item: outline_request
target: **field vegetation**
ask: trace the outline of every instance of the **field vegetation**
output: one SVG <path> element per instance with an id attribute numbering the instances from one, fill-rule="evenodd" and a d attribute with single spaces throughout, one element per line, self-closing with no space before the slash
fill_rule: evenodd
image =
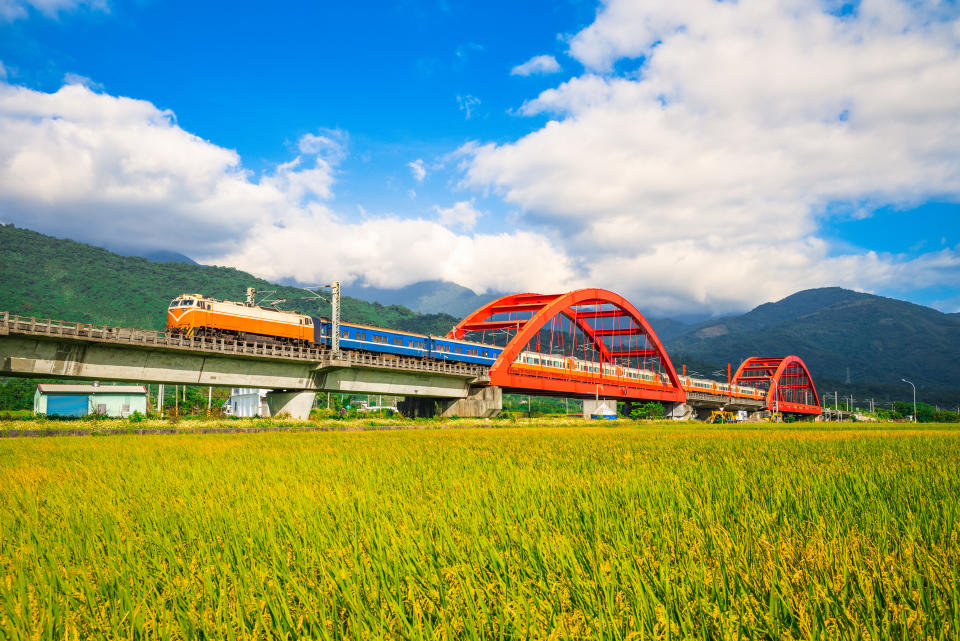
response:
<path id="1" fill-rule="evenodd" d="M 0 638 L 556 638 L 561 639 L 720 638 L 956 638 L 960 632 L 960 476 L 960 429 L 945 425 L 755 424 L 718 427 L 651 423 L 524 425 L 491 420 L 496 429 L 419 430 L 157 435 L 0 439 Z"/>

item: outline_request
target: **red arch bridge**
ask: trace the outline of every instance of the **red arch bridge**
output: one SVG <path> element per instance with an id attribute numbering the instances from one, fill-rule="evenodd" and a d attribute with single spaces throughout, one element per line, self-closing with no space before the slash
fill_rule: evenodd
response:
<path id="1" fill-rule="evenodd" d="M 11 376 L 123 381 L 272 389 L 277 410 L 306 415 L 317 391 L 379 393 L 405 397 L 403 412 L 414 415 L 440 413 L 464 416 L 492 416 L 502 407 L 502 392 L 584 399 L 585 411 L 615 410 L 616 403 L 641 404 L 657 400 L 675 417 L 705 416 L 715 409 L 784 412 L 799 415 L 820 415 L 820 404 L 811 375 L 799 357 L 750 357 L 733 374 L 717 380 L 677 372 L 663 345 L 643 315 L 625 298 L 603 289 L 584 289 L 557 295 L 526 293 L 505 296 L 474 311 L 451 330 L 449 336 L 497 347 L 498 356 L 492 365 L 388 354 L 373 349 L 332 351 L 329 347 L 214 339 L 146 330 L 21 317 L 0 311 L 0 375 Z"/>
<path id="2" fill-rule="evenodd" d="M 616 402 L 632 404 L 660 401 L 674 417 L 702 416 L 716 409 L 759 411 L 769 410 L 805 415 L 819 415 L 821 410 L 814 384 L 807 368 L 798 357 L 767 358 L 753 357 L 746 360 L 731 379 L 728 366 L 726 380 L 715 380 L 678 373 L 652 327 L 634 305 L 616 293 L 600 289 L 583 289 L 557 295 L 526 293 L 508 295 L 482 306 L 457 324 L 447 336 L 501 347 L 502 351 L 483 382 L 475 388 L 474 402 L 493 401 L 498 407 L 501 403 L 489 391 L 585 399 L 585 410 L 606 404 L 608 410 L 616 407 Z M 453 404 L 444 414 L 484 415 L 470 399 Z M 416 413 L 425 406 L 423 400 L 409 399 L 405 409 Z"/>

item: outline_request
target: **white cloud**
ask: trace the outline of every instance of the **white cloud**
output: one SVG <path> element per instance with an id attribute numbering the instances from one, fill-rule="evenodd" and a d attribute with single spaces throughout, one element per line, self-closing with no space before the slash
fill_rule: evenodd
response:
<path id="1" fill-rule="evenodd" d="M 467 235 L 457 233 L 435 222 L 386 216 L 356 222 L 344 220 L 323 205 L 313 204 L 300 210 L 282 228 L 265 221 L 251 229 L 247 240 L 236 251 L 218 258 L 223 264 L 238 265 L 266 278 L 277 279 L 291 276 L 302 282 L 324 282 L 336 277 L 347 283 L 361 279 L 380 287 L 398 287 L 422 280 L 439 278 L 459 283 L 477 291 L 494 290 L 511 291 L 521 287 L 536 290 L 551 290 L 574 276 L 568 257 L 557 251 L 542 235 L 525 232 Z"/>
<path id="2" fill-rule="evenodd" d="M 104 88 L 102 84 L 94 82 L 93 80 L 85 76 L 69 72 L 64 75 L 64 85 L 81 85 L 95 91 L 102 91 Z"/>
<path id="3" fill-rule="evenodd" d="M 473 205 L 473 201 L 461 201 L 448 208 L 442 208 L 438 206 L 434 208 L 438 215 L 438 219 L 441 225 L 449 228 L 458 227 L 465 231 L 469 231 L 474 228 L 478 219 L 482 214 Z"/>
<path id="4" fill-rule="evenodd" d="M 371 215 L 358 205 L 358 215 L 341 216 L 326 204 L 335 182 L 335 162 L 343 156 L 347 135 L 326 130 L 300 138 L 296 157 L 258 178 L 243 168 L 237 152 L 210 143 L 178 127 L 173 114 L 145 101 L 96 93 L 77 83 L 48 94 L 0 82 L 0 209 L 5 221 L 58 236 L 135 250 L 174 249 L 205 263 L 235 266 L 271 279 L 292 278 L 302 282 L 328 282 L 336 277 L 347 283 L 360 278 L 379 287 L 401 286 L 423 279 L 446 278 L 476 289 L 554 288 L 574 275 L 569 259 L 541 235 L 528 232 L 470 235 L 453 231 L 435 221 Z M 469 208 L 456 210 L 463 230 L 478 214 Z"/>
<path id="5" fill-rule="evenodd" d="M 349 137 L 347 133 L 338 129 L 321 129 L 319 134 L 306 133 L 298 140 L 298 148 L 301 153 L 316 155 L 331 164 L 335 164 L 343 159 L 346 154 Z"/>
<path id="6" fill-rule="evenodd" d="M 561 67 L 556 59 L 550 55 L 538 55 L 523 63 L 512 68 L 511 75 L 527 76 L 535 74 L 547 74 L 556 73 L 561 71 Z"/>
<path id="7" fill-rule="evenodd" d="M 407 164 L 414 178 L 418 183 L 424 180 L 427 172 L 423 160 L 419 158 Z"/>
<path id="8" fill-rule="evenodd" d="M 466 185 L 493 189 L 526 212 L 525 220 L 562 239 L 565 252 L 578 258 L 583 278 L 669 310 L 709 307 L 716 311 L 738 309 L 806 287 L 833 284 L 869 289 L 909 282 L 955 283 L 960 276 L 955 249 L 914 259 L 874 254 L 832 256 L 830 247 L 818 237 L 819 218 L 833 202 L 850 203 L 865 209 L 881 204 L 907 205 L 933 198 L 960 200 L 960 118 L 960 26 L 955 17 L 935 14 L 928 4 L 906 4 L 893 0 L 864 0 L 855 15 L 838 18 L 803 0 L 722 2 L 695 0 L 689 2 L 609 0 L 593 23 L 570 40 L 570 53 L 591 70 L 523 104 L 522 113 L 554 116 L 544 127 L 510 144 L 465 145 Z M 611 74 L 612 65 L 623 59 L 638 58 L 636 73 Z"/>
<path id="9" fill-rule="evenodd" d="M 480 105 L 481 103 L 480 99 L 468 94 L 469 95 L 458 95 L 457 99 L 460 110 L 464 112 L 467 120 L 471 118 L 474 108 Z"/>
<path id="10" fill-rule="evenodd" d="M 106 0 L 0 0 L 0 21 L 11 21 L 28 16 L 28 9 L 36 10 L 48 17 L 55 17 L 62 11 L 68 11 L 80 7 L 88 7 L 95 10 L 108 11 L 109 7 Z"/>

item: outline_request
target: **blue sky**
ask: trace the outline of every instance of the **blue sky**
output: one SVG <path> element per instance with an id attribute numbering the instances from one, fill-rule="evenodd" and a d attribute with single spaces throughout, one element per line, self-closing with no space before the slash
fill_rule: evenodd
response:
<path id="1" fill-rule="evenodd" d="M 960 136 L 955 115 L 960 104 L 960 32 L 955 5 L 875 0 L 856 4 L 695 0 L 679 8 L 664 0 L 542 3 L 384 2 L 377 5 L 147 2 L 100 0 L 0 0 L 0 220 L 113 248 L 180 251 L 205 262 L 237 266 L 269 278 L 314 282 L 339 278 L 388 287 L 440 277 L 480 290 L 552 290 L 592 285 L 620 291 L 654 314 L 738 312 L 806 287 L 841 285 L 960 312 Z M 177 233 L 157 230 L 156 220 L 170 221 Z"/>

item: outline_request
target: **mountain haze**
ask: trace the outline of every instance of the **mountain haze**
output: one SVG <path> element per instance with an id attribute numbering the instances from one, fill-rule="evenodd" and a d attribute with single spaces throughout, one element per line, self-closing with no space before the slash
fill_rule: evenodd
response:
<path id="1" fill-rule="evenodd" d="M 418 282 L 404 287 L 393 289 L 379 288 L 363 285 L 350 285 L 344 287 L 344 292 L 356 298 L 386 305 L 401 304 L 419 313 L 443 313 L 462 318 L 487 303 L 501 297 L 503 293 L 494 293 L 478 294 L 472 290 L 452 282 L 440 280 L 432 280 Z"/>

